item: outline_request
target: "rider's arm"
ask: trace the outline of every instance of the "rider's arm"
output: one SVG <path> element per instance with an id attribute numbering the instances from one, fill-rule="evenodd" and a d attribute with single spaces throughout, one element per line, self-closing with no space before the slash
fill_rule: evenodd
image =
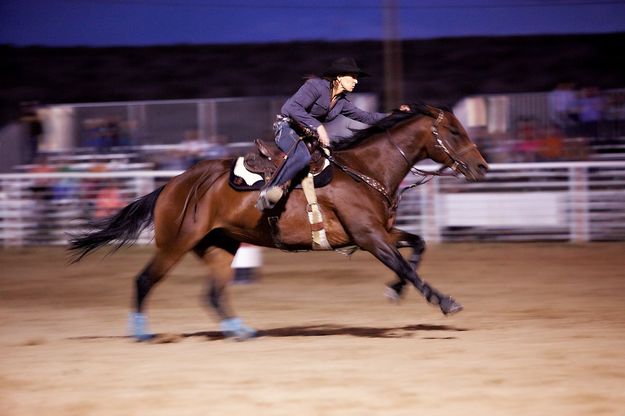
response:
<path id="1" fill-rule="evenodd" d="M 388 116 L 388 113 L 369 112 L 362 110 L 357 107 L 347 98 L 342 98 L 342 103 L 341 114 L 349 118 L 369 125 L 373 125 L 387 116 Z"/>
<path id="2" fill-rule="evenodd" d="M 288 99 L 281 109 L 282 114 L 314 130 L 318 130 L 319 126 L 321 126 L 321 122 L 311 115 L 311 110 L 314 105 L 321 105 L 317 103 L 323 92 L 323 80 L 317 79 L 311 79 L 306 81 L 294 95 Z"/>

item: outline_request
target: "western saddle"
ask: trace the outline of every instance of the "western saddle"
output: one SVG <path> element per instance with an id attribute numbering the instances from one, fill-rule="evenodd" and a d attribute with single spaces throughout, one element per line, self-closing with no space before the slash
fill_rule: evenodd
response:
<path id="1" fill-rule="evenodd" d="M 247 154 L 244 158 L 244 166 L 250 171 L 261 175 L 266 181 L 269 180 L 276 170 L 280 167 L 287 156 L 273 141 L 257 139 L 254 142 L 256 146 L 256 151 Z M 316 142 L 311 143 L 307 140 L 304 140 L 311 154 L 310 171 L 313 175 L 319 173 L 324 167 L 324 156 L 323 152 Z"/>

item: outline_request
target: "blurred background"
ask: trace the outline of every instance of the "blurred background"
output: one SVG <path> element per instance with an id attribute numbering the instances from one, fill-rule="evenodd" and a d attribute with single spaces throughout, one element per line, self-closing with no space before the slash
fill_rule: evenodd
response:
<path id="1" fill-rule="evenodd" d="M 72 0 L 4 0 L 0 5 L 0 239 L 2 246 L 66 244 L 66 232 L 83 228 L 87 219 L 106 216 L 200 160 L 241 155 L 250 150 L 253 138 L 270 138 L 272 122 L 286 98 L 296 91 L 307 75 L 319 74 L 338 56 L 352 56 L 372 77 L 362 79 L 351 99 L 361 108 L 385 112 L 407 101 L 451 106 L 492 166 L 487 179 L 477 185 L 450 178 L 437 178 L 405 195 L 399 207 L 398 226 L 424 236 L 429 241 L 625 241 L 625 59 L 621 50 L 625 42 L 625 1 L 442 0 L 438 2 L 387 0 L 344 1 Z M 329 127 L 338 136 L 360 126 L 343 119 Z M 406 186 L 419 179 L 406 177 Z M 149 230 L 141 241 L 151 241 Z"/>

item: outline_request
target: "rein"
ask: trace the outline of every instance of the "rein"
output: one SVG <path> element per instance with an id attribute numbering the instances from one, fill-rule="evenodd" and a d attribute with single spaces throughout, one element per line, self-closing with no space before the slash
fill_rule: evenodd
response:
<path id="1" fill-rule="evenodd" d="M 409 172 L 416 176 L 423 177 L 418 181 L 401 189 L 396 200 L 390 196 L 382 184 L 380 184 L 377 180 L 352 169 L 336 160 L 331 154 L 326 155 L 326 158 L 344 172 L 357 181 L 362 181 L 383 195 L 390 206 L 396 206 L 404 192 L 428 182 L 435 176 L 457 176 L 459 172 L 458 167 L 465 170 L 469 167 L 460 157 L 475 148 L 476 144 L 472 143 L 458 151 L 450 151 L 447 143 L 440 135 L 438 128 L 444 117 L 444 111 L 438 109 L 438 114 L 430 129 L 436 142 L 435 147 L 440 149 L 454 162 L 450 168 L 454 173 L 446 173 L 447 166 L 443 166 L 434 172 L 424 171 L 413 166 L 406 154 L 392 139 L 390 132 L 386 129 L 386 136 L 390 142 L 400 154 L 409 168 Z"/>
<path id="2" fill-rule="evenodd" d="M 339 162 L 330 154 L 326 154 L 325 156 L 329 161 L 335 165 L 340 169 L 358 182 L 362 181 L 378 192 L 383 195 L 390 206 L 394 204 L 393 200 L 386 190 L 383 185 L 376 180 L 349 167 Z"/>

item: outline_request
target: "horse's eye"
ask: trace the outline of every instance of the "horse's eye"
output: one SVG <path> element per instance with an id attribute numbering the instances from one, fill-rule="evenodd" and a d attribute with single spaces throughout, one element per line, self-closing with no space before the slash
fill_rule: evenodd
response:
<path id="1" fill-rule="evenodd" d="M 449 130 L 452 135 L 457 136 L 459 135 L 459 130 L 457 128 L 451 127 L 450 126 Z"/>

